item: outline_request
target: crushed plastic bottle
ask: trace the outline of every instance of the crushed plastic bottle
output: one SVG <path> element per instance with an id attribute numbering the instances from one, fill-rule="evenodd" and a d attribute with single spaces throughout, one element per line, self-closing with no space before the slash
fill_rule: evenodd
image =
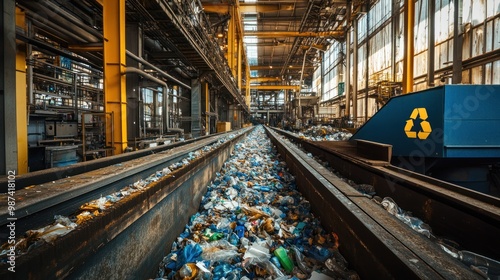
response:
<path id="1" fill-rule="evenodd" d="M 381 204 L 389 213 L 395 216 L 416 231 L 424 235 L 429 238 L 431 238 L 432 234 L 430 227 L 421 220 L 421 219 L 414 217 L 407 212 L 403 210 L 395 203 L 393 199 L 389 197 L 385 197 L 382 201 Z"/>

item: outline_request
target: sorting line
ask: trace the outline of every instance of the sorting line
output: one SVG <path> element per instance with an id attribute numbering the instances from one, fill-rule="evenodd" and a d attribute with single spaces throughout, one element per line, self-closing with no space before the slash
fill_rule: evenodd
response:
<path id="1" fill-rule="evenodd" d="M 321 220 L 327 219 L 326 225 L 332 226 L 337 223 L 335 230 L 338 234 L 341 241 L 341 252 L 350 262 L 362 278 L 375 275 L 382 277 L 408 278 L 410 276 L 423 279 L 449 278 L 459 278 L 480 279 L 479 275 L 472 272 L 463 264 L 447 255 L 437 246 L 409 228 L 366 197 L 362 196 L 350 186 L 325 168 L 315 160 L 309 157 L 297 147 L 283 140 L 274 132 L 268 129 L 268 133 L 279 148 L 280 153 L 284 154 L 291 169 L 302 172 L 303 176 L 295 174 L 300 191 L 311 201 L 315 201 L 316 213 L 329 213 L 320 217 Z M 299 159 L 295 161 L 292 157 Z M 342 227 L 337 226 L 342 223 Z"/>

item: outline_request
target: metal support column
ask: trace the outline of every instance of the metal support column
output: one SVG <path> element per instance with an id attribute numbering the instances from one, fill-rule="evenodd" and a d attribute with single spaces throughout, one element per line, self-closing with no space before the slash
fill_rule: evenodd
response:
<path id="1" fill-rule="evenodd" d="M 351 84 L 350 73 L 351 56 L 350 52 L 351 48 L 350 49 L 351 33 L 350 31 L 351 25 L 350 19 L 351 15 L 351 8 L 352 2 L 348 0 L 346 10 L 347 21 L 346 28 L 346 35 L 345 46 L 346 52 L 345 71 L 344 76 L 345 74 L 345 87 L 344 85 L 345 93 L 345 117 L 350 118 L 350 114 L 351 90 L 350 82 Z"/>
<path id="2" fill-rule="evenodd" d="M 237 76 L 235 77 L 237 80 L 238 91 L 239 91 L 241 95 L 242 83 L 242 62 L 243 46 L 243 42 L 241 38 L 239 38 L 237 39 L 238 43 L 238 56 L 236 61 L 237 65 Z"/>
<path id="3" fill-rule="evenodd" d="M 0 21 L 2 30 L 0 45 L 0 67 L 1 71 L 0 86 L 0 174 L 5 175 L 13 171 L 17 172 L 17 140 L 16 138 L 17 132 L 15 116 L 16 116 L 16 106 L 14 106 L 16 101 L 16 74 L 15 76 L 16 60 L 15 11 L 15 0 L 6 0 L 1 3 Z"/>
<path id="4" fill-rule="evenodd" d="M 353 117 L 353 121 L 355 122 L 357 121 L 358 113 L 358 99 L 357 84 L 358 78 L 357 80 L 358 74 L 357 76 L 358 66 L 358 38 L 357 34 L 358 28 L 358 21 L 356 17 L 352 22 L 353 26 L 353 32 L 352 59 L 353 63 L 352 70 L 353 74 L 352 75 L 352 85 L 353 83 L 352 92 L 353 107 L 352 111 Z"/>
<path id="5" fill-rule="evenodd" d="M 246 72 L 245 70 L 246 76 L 246 96 L 245 94 L 246 105 L 250 108 L 251 98 L 250 92 L 251 94 L 250 87 L 250 68 L 248 64 L 246 64 Z M 285 105 L 286 103 L 286 97 L 285 99 Z"/>
<path id="6" fill-rule="evenodd" d="M 235 7 L 230 7 L 229 12 L 230 10 L 230 19 L 228 23 L 228 47 L 227 58 L 230 69 L 233 76 L 234 78 L 236 75 L 235 55 L 237 43 L 236 40 L 236 26 L 237 22 L 236 21 L 238 20 L 235 14 Z"/>
<path id="7" fill-rule="evenodd" d="M 453 0 L 454 6 L 454 18 L 453 16 L 454 21 L 453 25 L 454 29 L 453 36 L 453 67 L 452 84 L 460 84 L 462 81 L 462 43 L 463 39 L 462 16 L 462 0 Z"/>
<path id="8" fill-rule="evenodd" d="M 27 118 L 27 89 L 26 85 L 27 79 L 26 71 L 27 67 L 26 62 L 26 45 L 22 44 L 17 48 L 16 57 L 16 72 L 15 105 L 16 114 L 15 118 L 17 147 L 17 162 L 18 174 L 23 174 L 28 172 L 28 163 Z M 16 8 L 16 25 L 22 29 L 26 29 L 25 18 L 25 13 L 18 8 Z"/>
<path id="9" fill-rule="evenodd" d="M 366 41 L 365 62 L 365 78 L 366 76 L 365 83 L 365 101 L 364 99 L 365 105 L 364 107 L 365 111 L 365 122 L 368 121 L 368 105 L 369 87 L 369 83 L 370 51 L 370 39 L 368 35 Z M 366 30 L 370 30 L 370 13 L 366 13 Z M 370 3 L 368 0 L 365 4 L 366 5 L 366 9 L 368 12 L 370 7 Z"/>
<path id="10" fill-rule="evenodd" d="M 126 76 L 121 74 L 125 72 L 126 65 L 125 32 L 125 0 L 109 0 L 104 1 L 103 12 L 104 48 L 104 75 L 105 113 L 114 112 L 114 135 L 111 130 L 111 126 L 106 123 L 106 139 L 107 145 L 114 141 L 114 154 L 119 154 L 123 152 L 127 146 L 127 110 L 126 87 Z M 113 135 L 115 139 L 110 139 Z"/>
<path id="11" fill-rule="evenodd" d="M 301 94 L 303 86 L 303 79 L 305 67 L 305 63 L 308 51 L 310 50 L 310 48 L 304 51 L 304 52 L 302 65 L 300 78 L 298 94 L 297 95 L 298 102 L 297 107 L 297 118 L 301 119 L 303 118 L 302 113 L 301 98 Z"/>
<path id="12" fill-rule="evenodd" d="M 229 114 L 230 118 L 231 126 L 232 129 L 236 129 L 240 128 L 239 121 L 240 121 L 239 112 L 239 106 L 232 104 L 230 105 L 229 106 Z"/>
<path id="13" fill-rule="evenodd" d="M 392 0 L 392 4 L 391 27 L 391 34 L 395 34 L 392 36 L 391 45 L 391 58 L 392 72 L 391 70 L 392 77 L 392 81 L 397 82 L 397 71 L 398 73 L 396 62 L 397 64 L 396 57 L 396 53 L 398 49 L 398 46 L 399 36 L 395 36 L 400 33 L 399 32 L 400 28 L 399 29 L 400 19 L 400 0 Z"/>
<path id="14" fill-rule="evenodd" d="M 403 70 L 403 90 L 402 90 L 404 94 L 409 93 L 413 91 L 414 77 L 413 78 L 414 56 L 414 34 L 415 0 L 404 0 L 404 26 L 404 47 Z"/>
<path id="15" fill-rule="evenodd" d="M 204 103 L 205 119 L 205 135 L 208 135 L 210 131 L 210 117 L 211 119 L 210 110 L 210 96 L 209 85 L 206 81 L 205 83 L 204 81 L 203 86 Z"/>
<path id="16" fill-rule="evenodd" d="M 141 106 L 140 99 L 139 75 L 128 75 L 126 78 L 127 111 L 128 120 L 127 123 L 127 132 L 128 140 L 132 141 L 136 138 L 140 137 L 140 123 L 142 120 L 140 119 L 139 108 Z M 142 31 L 137 23 L 127 23 L 126 28 L 126 46 L 128 51 L 139 57 L 142 57 Z M 126 61 L 126 66 L 142 69 L 139 62 L 128 55 Z"/>
<path id="17" fill-rule="evenodd" d="M 201 96 L 202 86 L 201 82 L 197 79 L 193 79 L 191 85 L 191 132 L 193 137 L 197 137 L 200 136 L 201 124 L 200 126 L 201 120 Z"/>
<path id="18" fill-rule="evenodd" d="M 427 79 L 427 83 L 429 87 L 434 87 L 434 77 L 435 69 L 434 65 L 435 61 L 435 0 L 428 0 L 428 18 L 427 16 L 428 24 L 428 64 Z"/>

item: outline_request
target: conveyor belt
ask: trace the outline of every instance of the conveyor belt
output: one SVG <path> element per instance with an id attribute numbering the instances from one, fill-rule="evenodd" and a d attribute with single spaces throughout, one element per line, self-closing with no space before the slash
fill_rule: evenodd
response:
<path id="1" fill-rule="evenodd" d="M 182 231 L 187 220 L 196 212 L 207 185 L 228 157 L 239 138 L 234 138 L 224 143 L 216 150 L 211 152 L 153 183 L 144 190 L 121 200 L 95 218 L 78 226 L 75 230 L 57 239 L 53 243 L 34 247 L 31 252 L 16 259 L 16 275 L 6 271 L 7 264 L 0 264 L 0 278 L 5 279 L 15 278 L 50 279 L 67 277 L 93 279 L 143 278 L 154 277 L 155 267 L 166 254 L 165 244 L 171 244 Z M 447 279 L 475 279 L 481 277 L 456 259 L 450 257 L 435 243 L 412 230 L 371 200 L 355 190 L 297 147 L 274 132 L 269 131 L 269 135 L 290 170 L 297 177 L 297 185 L 305 197 L 311 202 L 312 210 L 327 230 L 335 229 L 340 241 L 340 251 L 362 278 Z M 390 166 L 355 157 L 351 154 L 332 153 L 312 143 L 303 140 L 299 145 L 313 153 L 319 153 L 339 171 L 355 176 L 360 183 L 371 183 L 382 196 L 390 195 L 404 208 L 418 215 L 421 208 L 433 211 L 422 216 L 433 228 L 436 235 L 453 235 L 471 239 L 462 245 L 469 250 L 496 258 L 499 250 L 498 240 L 500 211 L 496 199 L 488 197 L 483 202 L 474 196 L 468 197 L 462 193 L 457 194 L 441 186 L 437 187 L 424 177 L 410 177 L 408 173 L 397 172 Z M 128 184 L 185 156 L 189 151 L 193 151 L 213 141 L 208 139 L 185 148 L 147 156 L 51 183 L 44 187 L 38 186 L 32 190 L 47 190 L 18 202 L 19 218 L 16 231 L 19 235 L 30 226 L 40 224 L 52 215 L 69 213 L 82 202 L 117 189 L 119 185 Z M 444 227 L 433 227 L 440 222 L 450 227 L 447 232 Z M 50 184 L 59 185 L 58 191 L 48 188 Z M 458 221 L 456 225 L 450 226 L 447 220 Z M 419 206 L 411 207 L 423 201 Z"/>
<path id="2" fill-rule="evenodd" d="M 218 134 L 213 134 L 209 136 L 205 136 L 158 146 L 113 156 L 111 157 L 106 157 L 62 167 L 57 167 L 28 173 L 20 176 L 16 176 L 16 190 L 18 190 L 31 186 L 75 176 L 76 175 L 120 163 L 152 154 L 154 154 L 174 148 L 179 147 L 199 141 L 208 138 L 216 137 L 226 133 L 220 133 Z M 7 178 L 0 178 L 0 193 L 6 193 Z"/>
<path id="3" fill-rule="evenodd" d="M 381 197 L 391 197 L 404 209 L 421 218 L 430 225 L 435 235 L 445 237 L 457 242 L 466 249 L 494 259 L 500 259 L 500 241 L 498 237 L 500 233 L 500 203 L 499 199 L 425 176 L 392 166 L 388 162 L 384 163 L 361 156 L 356 152 L 356 146 L 343 142 L 314 142 L 302 139 L 288 132 L 277 130 L 298 145 L 307 152 L 328 162 L 330 166 L 344 176 L 353 180 L 360 184 L 369 184 L 375 187 L 376 193 Z M 411 237 L 411 233 L 397 232 L 396 227 L 385 218 L 386 214 L 380 212 L 380 207 L 375 207 L 350 186 L 328 171 L 321 173 L 332 186 L 334 190 L 349 198 L 349 200 L 394 236 L 412 251 L 416 253 L 422 250 L 421 244 Z M 439 259 L 445 260 L 447 256 L 440 252 L 435 252 L 441 256 L 434 255 L 433 251 L 423 250 L 422 258 L 434 268 L 445 267 L 445 273 L 450 265 L 439 264 Z M 314 184 L 309 183 L 315 189 L 310 195 L 315 197 L 321 190 L 319 183 Z M 311 176 L 305 174 L 297 178 L 307 178 L 301 185 L 307 185 L 311 180 Z M 307 157 L 301 161 L 312 161 Z M 318 211 L 325 212 L 321 207 Z M 287 153 L 285 150 L 279 152 Z M 279 141 L 278 136 L 275 141 Z"/>
<path id="4" fill-rule="evenodd" d="M 54 215 L 62 215 L 67 216 L 73 213 L 81 205 L 100 196 L 105 196 L 152 174 L 161 169 L 179 161 L 189 153 L 216 142 L 220 136 L 205 139 L 168 150 L 101 168 L 92 171 L 37 185 L 17 191 L 15 197 L 16 201 L 16 215 L 17 221 L 16 229 L 21 232 L 40 227 L 53 221 Z M 0 214 L 1 226 L 5 226 L 8 222 L 9 213 L 2 211 Z M 0 209 L 7 209 L 7 199 L 0 199 Z M 0 236 L 0 240 L 5 241 L 7 236 Z M 29 218 L 36 213 L 36 219 Z"/>

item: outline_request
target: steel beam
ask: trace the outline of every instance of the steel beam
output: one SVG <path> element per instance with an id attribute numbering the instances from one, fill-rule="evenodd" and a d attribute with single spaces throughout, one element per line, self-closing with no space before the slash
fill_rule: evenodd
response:
<path id="1" fill-rule="evenodd" d="M 248 107 L 250 107 L 251 98 L 250 91 L 250 86 L 247 87 L 247 85 L 250 85 L 250 78 L 251 80 L 250 73 L 250 67 L 248 63 L 245 64 L 246 69 L 245 71 L 246 77 L 245 81 L 246 81 L 244 88 L 245 88 L 245 102 Z"/>
<path id="2" fill-rule="evenodd" d="M 201 127 L 201 106 L 202 84 L 199 79 L 193 79 L 191 83 L 191 123 L 190 130 L 193 137 L 198 137 L 200 133 Z"/>
<path id="3" fill-rule="evenodd" d="M 460 84 L 462 81 L 462 70 L 463 66 L 462 47 L 463 36 L 462 19 L 462 13 L 463 13 L 462 9 L 463 5 L 462 4 L 463 0 L 457 0 L 453 2 L 454 8 L 453 27 L 453 49 L 452 84 Z"/>
<path id="4" fill-rule="evenodd" d="M 236 68 L 235 53 L 237 53 L 236 48 L 237 48 L 236 33 L 237 32 L 236 27 L 236 21 L 238 20 L 235 16 L 235 9 L 231 8 L 229 12 L 230 12 L 231 19 L 229 20 L 228 25 L 228 38 L 227 42 L 228 46 L 227 56 L 227 60 L 233 77 L 236 77 Z"/>
<path id="5" fill-rule="evenodd" d="M 16 57 L 16 71 L 15 104 L 16 115 L 15 116 L 15 133 L 17 142 L 17 174 L 23 174 L 28 172 L 28 141 L 27 137 L 28 133 L 27 128 L 27 98 L 26 81 L 27 83 L 26 74 L 26 45 L 22 44 L 17 48 Z M 16 8 L 16 25 L 24 30 L 26 25 L 25 18 L 25 13 L 20 8 Z"/>
<path id="6" fill-rule="evenodd" d="M 293 4 L 257 4 L 239 3 L 241 13 L 262 13 L 284 11 L 291 11 L 295 8 Z M 203 4 L 203 9 L 206 13 L 210 13 L 227 14 L 232 9 L 232 5 L 226 4 L 208 3 Z"/>
<path id="7" fill-rule="evenodd" d="M 301 86 L 295 85 L 250 85 L 250 89 L 253 90 L 263 90 L 261 91 L 268 90 L 294 90 L 298 91 L 300 87 Z"/>
<path id="8" fill-rule="evenodd" d="M 13 171 L 17 171 L 17 141 L 16 136 L 17 132 L 15 116 L 16 116 L 16 108 L 15 104 L 16 98 L 16 78 L 15 71 L 16 63 L 15 59 L 16 55 L 15 15 L 15 0 L 2 1 L 0 15 L 1 28 L 2 28 L 0 48 L 0 68 L 1 70 L 0 87 L 0 174 L 4 175 Z"/>
<path id="9" fill-rule="evenodd" d="M 242 68 L 243 58 L 242 60 L 243 54 L 243 48 L 244 48 L 243 44 L 243 40 L 241 40 L 241 36 L 238 36 L 237 43 L 238 41 L 238 46 L 237 51 L 238 49 L 237 57 L 237 61 L 236 59 L 237 65 L 237 76 L 236 76 L 238 88 L 241 94 L 242 82 Z"/>
<path id="10" fill-rule="evenodd" d="M 137 75 L 130 75 L 126 77 L 127 107 L 127 115 L 128 119 L 127 124 L 127 138 L 130 140 L 140 137 L 140 125 L 142 120 L 140 117 L 140 108 L 143 104 L 140 97 L 139 76 Z M 128 23 L 126 26 L 126 45 L 129 51 L 141 57 L 142 45 L 142 31 L 137 23 Z M 130 67 L 139 68 L 139 62 L 130 57 L 127 57 L 126 65 Z"/>
<path id="11" fill-rule="evenodd" d="M 251 77 L 250 80 L 251 83 L 271 82 L 281 82 L 282 79 L 279 77 Z"/>
<path id="12" fill-rule="evenodd" d="M 354 18 L 352 23 L 353 25 L 353 44 L 352 48 L 353 50 L 352 55 L 352 59 L 353 63 L 352 70 L 353 74 L 352 75 L 352 84 L 353 84 L 352 88 L 353 108 L 352 113 L 353 111 L 353 120 L 356 121 L 358 116 L 358 89 L 357 85 L 358 81 L 358 33 L 357 35 L 358 29 L 358 19 Z"/>
<path id="13" fill-rule="evenodd" d="M 127 146 L 127 114 L 126 83 L 126 77 L 121 74 L 125 72 L 126 64 L 125 33 L 126 26 L 125 15 L 125 0 L 108 0 L 104 2 L 103 11 L 104 43 L 104 85 L 105 113 L 114 112 L 114 133 L 110 125 L 106 125 L 106 143 L 114 142 L 114 153 L 119 154 L 123 152 Z M 111 135 L 115 135 L 113 141 L 111 141 Z"/>
<path id="14" fill-rule="evenodd" d="M 347 4 L 346 13 L 347 21 L 346 25 L 346 30 L 347 30 L 346 34 L 345 47 L 346 51 L 345 62 L 345 84 L 344 88 L 345 92 L 345 117 L 349 119 L 351 114 L 351 85 L 350 87 L 351 81 L 351 49 L 350 45 L 351 37 L 351 30 L 350 32 L 351 26 L 350 18 L 351 10 L 351 4 L 350 0 L 348 6 Z M 366 50 L 369 51 L 369 49 Z"/>
<path id="15" fill-rule="evenodd" d="M 413 91 L 414 78 L 413 76 L 414 54 L 414 35 L 415 1 L 413 0 L 404 0 L 404 37 L 404 47 L 403 70 L 403 94 L 409 93 Z"/>
<path id="16" fill-rule="evenodd" d="M 245 31 L 244 36 L 253 36 L 261 38 L 266 38 L 289 37 L 341 37 L 344 35 L 344 31 L 335 31 L 313 32 L 309 32 L 289 31 Z"/>
<path id="17" fill-rule="evenodd" d="M 274 67 L 279 68 L 280 68 L 284 65 L 253 65 L 255 66 L 250 66 L 250 70 L 266 70 L 270 69 Z M 291 69 L 302 69 L 302 65 L 290 65 L 286 68 Z M 315 67 L 311 65 L 309 66 L 307 65 L 303 68 L 307 69 L 308 68 L 313 68 Z"/>
<path id="18" fill-rule="evenodd" d="M 92 44 L 74 45 L 70 45 L 68 46 L 68 50 L 70 50 L 74 52 L 99 52 L 103 51 L 103 45 L 100 43 L 96 43 L 98 44 L 90 43 Z"/>
<path id="19" fill-rule="evenodd" d="M 209 85 L 207 82 L 203 82 L 205 83 L 202 83 L 203 88 L 204 100 L 205 101 L 204 108 L 205 106 L 204 111 L 206 112 L 210 112 L 210 94 Z M 204 134 L 203 134 L 200 136 L 207 135 L 210 133 L 210 115 L 206 114 L 205 115 L 205 125 Z"/>
<path id="20" fill-rule="evenodd" d="M 434 68 L 435 60 L 435 7 L 436 5 L 435 0 L 429 0 L 427 6 L 428 4 L 428 18 L 427 16 L 428 24 L 428 45 L 427 68 L 428 66 L 427 73 L 427 86 L 432 87 L 436 84 L 434 83 L 435 77 L 435 66 Z"/>

